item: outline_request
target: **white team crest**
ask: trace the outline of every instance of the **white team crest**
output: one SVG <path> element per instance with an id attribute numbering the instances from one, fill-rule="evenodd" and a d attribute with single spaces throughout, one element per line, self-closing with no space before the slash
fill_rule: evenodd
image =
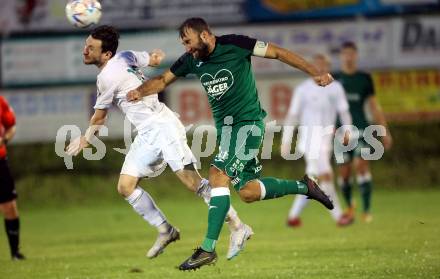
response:
<path id="1" fill-rule="evenodd" d="M 227 69 L 221 69 L 213 76 L 208 73 L 204 73 L 200 78 L 201 82 L 209 96 L 217 99 L 218 100 L 233 86 L 234 80 L 233 74 Z"/>

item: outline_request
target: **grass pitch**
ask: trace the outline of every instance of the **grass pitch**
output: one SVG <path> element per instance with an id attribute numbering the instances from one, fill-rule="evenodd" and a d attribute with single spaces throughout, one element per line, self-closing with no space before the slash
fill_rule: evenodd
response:
<path id="1" fill-rule="evenodd" d="M 22 209 L 22 248 L 28 260 L 21 262 L 10 262 L 4 230 L 0 231 L 0 279 L 51 278 L 121 278 L 125 279 L 150 278 L 345 278 L 440 278 L 440 191 L 375 191 L 373 200 L 374 220 L 371 224 L 364 224 L 359 220 L 349 228 L 337 228 L 326 211 L 314 202 L 309 205 L 303 215 L 303 227 L 295 230 L 285 227 L 285 219 L 292 197 L 246 205 L 233 196 L 233 202 L 242 218 L 253 227 L 255 234 L 241 254 L 230 262 L 225 259 L 228 242 L 228 228 L 224 227 L 217 250 L 219 259 L 215 266 L 204 267 L 196 272 L 183 272 L 174 268 L 182 262 L 203 239 L 206 223 L 207 209 L 201 200 L 189 194 L 184 194 L 175 199 L 171 196 L 157 199 L 158 204 L 172 223 L 181 229 L 181 240 L 169 246 L 165 253 L 152 260 L 143 257 L 157 236 L 155 230 L 151 228 L 122 200 L 106 204 L 59 207 L 51 206 L 40 207 L 35 205 Z"/>

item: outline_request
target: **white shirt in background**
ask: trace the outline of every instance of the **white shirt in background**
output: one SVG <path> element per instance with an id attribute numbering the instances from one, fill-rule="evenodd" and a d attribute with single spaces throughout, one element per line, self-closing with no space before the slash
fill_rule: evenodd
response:
<path id="1" fill-rule="evenodd" d="M 308 152 L 312 150 L 321 149 L 331 150 L 332 144 L 333 134 L 327 132 L 334 130 L 338 113 L 343 125 L 351 125 L 351 117 L 349 117 L 349 107 L 343 87 L 338 81 L 334 81 L 330 84 L 324 87 L 319 86 L 310 78 L 299 84 L 294 92 L 285 122 L 284 123 L 285 127 L 283 135 L 283 143 L 286 143 L 291 139 L 287 138 L 293 134 L 293 126 L 299 126 L 299 130 L 297 146 L 301 152 Z"/>

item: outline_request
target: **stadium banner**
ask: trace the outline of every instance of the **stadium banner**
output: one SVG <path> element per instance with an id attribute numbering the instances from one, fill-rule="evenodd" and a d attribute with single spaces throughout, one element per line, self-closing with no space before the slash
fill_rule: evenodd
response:
<path id="1" fill-rule="evenodd" d="M 270 0 L 247 0 L 246 7 L 249 20 L 254 22 L 267 21 L 307 20 L 364 15 L 366 16 L 396 14 L 409 13 L 417 11 L 430 11 L 430 9 L 439 7 L 437 0 L 324 0 L 304 0 L 300 1 Z"/>
<path id="2" fill-rule="evenodd" d="M 438 66 L 440 63 L 440 17 L 436 16 L 426 16 L 422 17 L 415 17 L 402 20 L 395 20 L 393 23 L 393 49 L 392 53 L 395 66 L 412 67 L 419 65 L 430 66 Z"/>
<path id="3" fill-rule="evenodd" d="M 167 27 L 175 28 L 188 17 L 202 16 L 212 24 L 234 23 L 241 23 L 246 21 L 246 14 L 243 8 L 246 0 L 224 0 L 220 1 L 212 0 L 200 0 L 184 1 L 178 0 L 156 1 L 146 1 L 138 0 L 134 1 L 118 0 L 101 1 L 103 13 L 100 24 L 117 24 L 119 28 L 144 28 Z M 80 31 L 79 29 L 75 28 L 68 23 L 65 16 L 65 6 L 67 1 L 54 0 L 36 1 L 22 1 L 0 0 L 0 24 L 0 33 L 40 31 L 67 31 L 71 32 Z"/>
<path id="4" fill-rule="evenodd" d="M 412 5 L 431 4 L 437 4 L 438 1 L 436 0 L 380 0 L 381 3 L 385 5 L 396 5 L 394 4 L 403 5 Z"/>
<path id="5" fill-rule="evenodd" d="M 231 33 L 239 33 L 263 40 L 272 42 L 308 57 L 318 52 L 327 53 L 332 57 L 334 68 L 338 67 L 338 49 L 342 42 L 349 40 L 357 43 L 360 50 L 360 63 L 362 67 L 385 67 L 392 66 L 391 53 L 390 55 L 391 22 L 386 20 L 366 21 L 326 23 L 272 25 L 256 26 L 243 26 L 231 28 L 215 28 L 214 32 L 219 35 Z M 41 85 L 51 84 L 95 82 L 97 67 L 82 65 L 82 51 L 86 35 L 72 35 L 65 37 L 54 37 L 27 39 L 12 39 L 4 40 L 1 48 L 2 62 L 2 80 L 5 87 Z M 130 33 L 122 33 L 119 49 L 146 50 L 157 48 L 163 49 L 166 54 L 165 68 L 171 65 L 184 51 L 176 31 L 165 31 Z M 272 73 L 292 73 L 293 68 L 277 61 L 253 57 L 253 66 L 257 73 L 263 74 Z"/>
<path id="6" fill-rule="evenodd" d="M 60 37 L 9 39 L 0 44 L 1 50 L 2 78 L 3 86 L 8 87 L 18 86 L 23 87 L 37 85 L 72 83 L 95 83 L 98 70 L 95 66 L 84 65 L 82 59 L 82 52 L 87 35 L 72 35 L 74 36 Z M 162 31 L 158 32 L 128 33 L 122 35 L 119 49 L 144 50 L 151 50 L 156 48 L 160 48 L 166 52 L 168 63 L 169 64 L 179 57 L 184 50 L 178 40 L 178 36 L 175 31 Z"/>
<path id="7" fill-rule="evenodd" d="M 42 142 L 55 142 L 57 131 L 64 125 L 76 125 L 84 133 L 88 126 L 89 120 L 93 112 L 93 106 L 95 102 L 96 92 L 94 86 L 76 86 L 72 87 L 55 87 L 35 89 L 21 89 L 0 91 L 0 94 L 6 98 L 13 109 L 16 115 L 17 134 L 14 138 L 14 142 L 19 143 Z M 111 108 L 106 124 L 109 138 L 123 138 L 124 118 L 117 108 Z"/>
<path id="8" fill-rule="evenodd" d="M 247 35 L 265 41 L 269 41 L 288 49 L 292 50 L 308 59 L 315 54 L 320 53 L 328 54 L 332 60 L 333 68 L 339 68 L 339 49 L 342 43 L 348 41 L 353 41 L 358 45 L 360 56 L 360 66 L 365 68 L 385 67 L 392 66 L 392 61 L 389 59 L 391 50 L 391 22 L 387 20 L 381 20 L 369 21 L 360 20 L 356 21 L 350 21 L 319 23 L 297 24 L 270 25 L 260 26 L 252 26 L 239 28 L 241 34 Z M 255 57 L 253 57 L 253 66 L 257 73 L 292 73 L 292 68 L 278 61 Z M 223 35 L 224 34 L 237 32 L 235 28 L 219 29 Z"/>
<path id="9" fill-rule="evenodd" d="M 389 120 L 394 121 L 416 121 L 423 120 L 440 119 L 440 69 L 414 69 L 416 70 L 396 71 L 377 71 L 372 74 L 378 99 Z"/>

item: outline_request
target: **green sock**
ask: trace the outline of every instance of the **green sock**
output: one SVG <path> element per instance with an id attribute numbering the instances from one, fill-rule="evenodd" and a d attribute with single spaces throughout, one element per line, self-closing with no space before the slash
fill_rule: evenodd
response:
<path id="1" fill-rule="evenodd" d="M 352 186 L 349 180 L 345 181 L 345 179 L 342 183 L 341 188 L 342 193 L 345 201 L 346 201 L 347 206 L 350 207 L 352 206 Z"/>
<path id="2" fill-rule="evenodd" d="M 368 213 L 370 209 L 371 202 L 372 188 L 372 182 L 370 181 L 365 181 L 359 185 L 362 199 L 363 203 L 363 209 L 364 213 Z"/>
<path id="3" fill-rule="evenodd" d="M 201 246 L 202 249 L 206 251 L 211 252 L 215 250 L 215 246 L 222 228 L 225 218 L 230 207 L 230 195 L 229 188 L 223 187 L 219 187 L 211 189 L 211 199 L 209 204 L 208 221 L 208 227 L 206 236 Z"/>
<path id="4" fill-rule="evenodd" d="M 262 184 L 263 183 L 265 190 L 264 200 L 272 199 L 282 197 L 289 194 L 307 194 L 308 190 L 307 185 L 302 181 L 298 181 L 281 179 L 272 177 L 266 177 L 261 179 Z"/>

